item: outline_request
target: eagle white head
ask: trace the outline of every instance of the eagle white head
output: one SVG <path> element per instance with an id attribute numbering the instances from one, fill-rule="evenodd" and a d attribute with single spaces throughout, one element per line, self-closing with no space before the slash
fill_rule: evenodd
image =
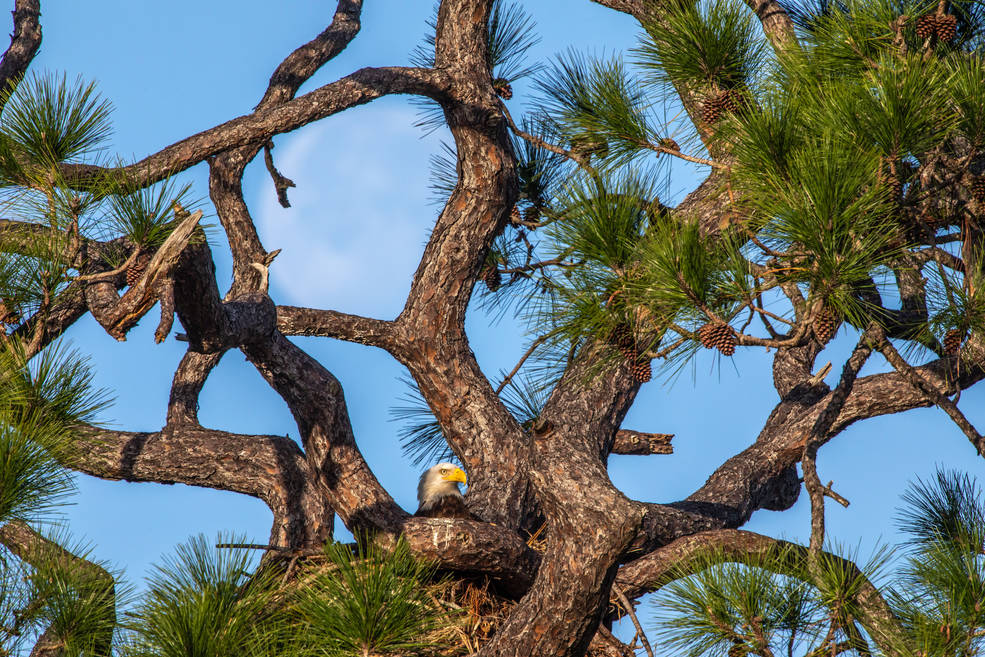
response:
<path id="1" fill-rule="evenodd" d="M 432 467 L 423 474 L 419 482 L 417 495 L 419 503 L 419 509 L 423 510 L 433 506 L 443 498 L 451 497 L 464 500 L 458 485 L 460 483 L 467 484 L 467 478 L 465 472 L 460 468 L 451 463 L 443 462 Z"/>

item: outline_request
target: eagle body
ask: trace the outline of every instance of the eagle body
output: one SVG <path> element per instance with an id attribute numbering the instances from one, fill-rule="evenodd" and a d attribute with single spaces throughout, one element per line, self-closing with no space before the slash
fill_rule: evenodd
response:
<path id="1" fill-rule="evenodd" d="M 414 516 L 425 517 L 452 518 L 470 519 L 474 517 L 467 509 L 464 498 L 459 488 L 458 483 L 467 483 L 467 479 L 463 470 L 450 463 L 440 463 L 427 470 L 421 477 L 418 487 L 418 495 L 419 507 Z"/>

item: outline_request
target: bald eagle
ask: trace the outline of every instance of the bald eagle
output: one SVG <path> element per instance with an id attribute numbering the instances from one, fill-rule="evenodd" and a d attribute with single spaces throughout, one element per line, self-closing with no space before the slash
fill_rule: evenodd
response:
<path id="1" fill-rule="evenodd" d="M 427 470 L 421 477 L 418 487 L 418 496 L 419 506 L 415 515 L 423 517 L 458 518 L 472 519 L 472 514 L 466 509 L 464 497 L 459 489 L 458 483 L 467 484 L 466 473 L 460 468 L 451 463 L 444 462 L 436 465 Z"/>

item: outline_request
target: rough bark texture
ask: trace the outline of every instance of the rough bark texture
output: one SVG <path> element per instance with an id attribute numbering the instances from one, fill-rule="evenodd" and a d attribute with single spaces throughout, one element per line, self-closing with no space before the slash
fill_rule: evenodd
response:
<path id="1" fill-rule="evenodd" d="M 211 252 L 193 216 L 174 210 L 182 229 L 154 253 L 146 272 L 126 293 L 124 273 L 111 267 L 113 248 L 136 254 L 133 243 L 86 240 L 64 253 L 64 263 L 79 275 L 53 303 L 11 332 L 31 339 L 33 355 L 89 312 L 118 340 L 160 299 L 162 310 L 157 339 L 166 338 L 177 315 L 188 349 L 174 375 L 165 427 L 151 433 L 80 428 L 68 467 L 104 479 L 186 484 L 243 493 L 265 501 L 275 515 L 269 544 L 297 554 L 331 539 L 335 513 L 351 531 L 371 531 L 383 545 L 402 535 L 415 553 L 457 574 L 487 575 L 518 603 L 480 655 L 580 656 L 592 645 L 606 654 L 625 655 L 628 649 L 600 628 L 614 580 L 631 600 L 662 586 L 673 567 L 695 563 L 711 551 L 741 562 L 783 547 L 797 556 L 796 546 L 737 530 L 759 509 L 785 510 L 795 503 L 801 488 L 795 465 L 856 421 L 937 403 L 960 424 L 963 417 L 947 397 L 985 378 L 983 337 L 973 333 L 957 355 L 942 355 L 932 363 L 910 368 L 885 340 L 926 319 L 927 307 L 919 271 L 933 251 L 897 266 L 904 309 L 886 312 L 888 333 L 861 343 L 844 367 L 842 383 L 833 391 L 815 373 L 815 361 L 823 346 L 804 328 L 813 315 L 794 284 L 784 287 L 801 328 L 781 338 L 739 341 L 744 345 L 776 346 L 772 376 L 779 400 L 760 432 L 684 500 L 649 505 L 626 498 L 611 482 L 605 467 L 610 454 L 672 454 L 671 436 L 620 428 L 641 387 L 629 362 L 604 366 L 608 346 L 589 339 L 577 346 L 538 419 L 527 429 L 510 413 L 477 363 L 465 330 L 465 316 L 494 239 L 507 227 L 518 193 L 516 164 L 505 117 L 488 71 L 487 24 L 493 0 L 442 0 L 438 10 L 433 68 L 366 67 L 296 98 L 299 88 L 352 41 L 360 30 L 361 0 L 340 0 L 331 24 L 277 65 L 254 111 L 170 145 L 130 166 L 113 169 L 66 163 L 61 174 L 78 187 L 97 176 L 120 175 L 144 185 L 203 162 L 209 166 L 209 194 L 233 256 L 233 280 L 228 292 L 220 291 Z M 389 94 L 415 94 L 438 102 L 455 142 L 457 181 L 429 237 L 401 314 L 389 321 L 329 310 L 279 305 L 268 295 L 267 271 L 277 253 L 265 250 L 244 197 L 243 171 L 273 137 Z M 398 506 L 371 471 L 356 444 L 342 387 L 330 371 L 288 338 L 314 335 L 381 348 L 408 369 L 470 479 L 467 503 L 476 520 L 414 518 Z M 229 349 L 241 351 L 288 406 L 297 424 L 301 444 L 281 436 L 241 435 L 200 426 L 198 398 L 209 376 Z M 672 212 L 677 220 L 697 222 L 709 241 L 728 229 L 735 215 L 724 167 L 729 155 L 715 145 L 716 168 Z M 12 44 L 0 63 L 0 83 L 17 83 L 40 44 L 37 1 L 16 0 Z M 797 46 L 790 18 L 775 0 L 748 0 L 775 50 Z M 0 220 L 4 250 L 29 254 L 32 240 L 74 237 L 39 224 Z M 871 585 L 861 592 L 872 636 L 882 636 L 895 621 Z M 647 24 L 660 20 L 663 4 L 647 0 L 595 0 Z M 873 344 L 890 358 L 897 372 L 858 377 Z M 711 134 L 698 115 L 701 98 L 679 88 L 685 108 L 707 141 Z M 534 552 L 521 536 L 542 529 L 547 551 Z M 19 529 L 0 528 L 0 542 L 17 543 Z M 963 427 L 981 451 L 984 442 L 969 423 Z M 288 188 L 277 174 L 274 183 L 283 195 Z"/>

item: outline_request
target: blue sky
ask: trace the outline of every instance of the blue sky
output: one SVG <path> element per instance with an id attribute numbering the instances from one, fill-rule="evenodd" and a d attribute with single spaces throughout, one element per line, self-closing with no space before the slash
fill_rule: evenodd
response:
<path id="1" fill-rule="evenodd" d="M 284 250 L 271 269 L 271 293 L 276 303 L 330 308 L 388 319 L 398 314 L 438 207 L 429 202 L 428 160 L 444 135 L 424 137 L 413 126 L 417 110 L 404 98 L 386 98 L 276 139 L 275 159 L 281 171 L 296 182 L 289 211 L 279 206 L 261 160 L 251 165 L 246 177 L 247 198 L 266 248 Z M 253 0 L 171 1 L 109 0 L 97 3 L 61 2 L 43 7 L 44 43 L 33 67 L 93 79 L 115 107 L 111 153 L 139 158 L 193 133 L 250 111 L 262 94 L 271 71 L 287 53 L 322 30 L 334 12 L 334 2 L 261 2 Z M 718 359 L 705 350 L 677 380 L 646 383 L 624 425 L 631 429 L 676 433 L 674 456 L 611 457 L 612 480 L 632 498 L 671 502 L 696 489 L 718 464 L 753 441 L 777 398 L 770 379 L 769 353 L 741 348 L 733 359 Z M 820 452 L 819 475 L 853 503 L 848 509 L 829 504 L 828 525 L 831 537 L 867 552 L 879 541 L 894 540 L 892 516 L 907 482 L 931 474 L 938 463 L 985 476 L 985 465 L 964 437 L 937 408 L 857 423 Z M 80 475 L 78 495 L 65 514 L 73 533 L 94 543 L 94 554 L 124 569 L 131 580 L 139 580 L 152 562 L 193 533 L 233 532 L 265 543 L 271 516 L 262 502 L 238 495 L 186 487 L 100 481 Z M 342 381 L 358 444 L 381 481 L 402 506 L 412 511 L 418 470 L 401 455 L 389 410 L 404 392 L 401 367 L 381 351 L 325 339 L 298 339 Z M 119 429 L 153 431 L 162 427 L 171 377 L 185 347 L 182 343 L 153 344 L 154 312 L 119 344 L 87 317 L 69 332 L 73 345 L 94 359 L 98 384 L 109 389 L 116 399 L 104 420 Z M 201 396 L 201 419 L 208 426 L 237 432 L 298 435 L 287 408 L 238 352 L 228 352 Z M 638 29 L 631 19 L 583 0 L 539 0 L 528 5 L 542 39 L 530 57 L 544 60 L 568 48 L 610 53 L 632 48 Z M 404 64 L 425 30 L 431 2 L 367 2 L 361 35 L 302 90 L 308 90 L 363 66 Z M 487 374 L 510 368 L 523 351 L 522 328 L 506 320 L 492 326 L 481 311 L 473 310 L 467 322 L 474 350 Z M 756 513 L 748 529 L 803 540 L 809 535 L 809 508 L 804 495 L 792 511 Z M 852 343 L 843 332 L 818 360 L 835 363 L 828 383 L 835 382 Z M 985 424 L 981 389 L 963 394 L 960 404 L 974 423 Z M 221 231 L 213 231 L 220 288 L 228 285 L 230 266 Z M 672 201 L 695 184 L 694 173 L 681 167 L 670 183 Z M 183 175 L 199 197 L 207 198 L 206 169 L 202 164 Z M 510 108 L 519 114 L 527 87 L 518 83 Z M 874 356 L 865 373 L 884 368 Z"/>

